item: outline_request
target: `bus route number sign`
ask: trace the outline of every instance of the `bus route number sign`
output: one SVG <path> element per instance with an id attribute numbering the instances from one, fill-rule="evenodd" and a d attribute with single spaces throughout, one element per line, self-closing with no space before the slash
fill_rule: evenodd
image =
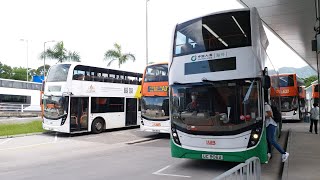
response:
<path id="1" fill-rule="evenodd" d="M 148 92 L 167 92 L 168 90 L 168 86 L 149 86 L 148 88 Z"/>
<path id="2" fill-rule="evenodd" d="M 202 154 L 202 159 L 218 160 L 223 160 L 223 155 L 219 155 L 209 154 Z"/>

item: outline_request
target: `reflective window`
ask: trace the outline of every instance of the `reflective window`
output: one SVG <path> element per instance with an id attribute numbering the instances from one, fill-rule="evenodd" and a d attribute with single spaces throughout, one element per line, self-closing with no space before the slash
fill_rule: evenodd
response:
<path id="1" fill-rule="evenodd" d="M 161 97 L 158 96 L 154 97 L 142 97 L 141 102 L 142 112 L 142 116 L 147 119 L 154 120 L 168 120 L 169 118 L 169 98 L 167 97 Z"/>
<path id="2" fill-rule="evenodd" d="M 201 83 L 190 85 L 174 85 L 171 89 L 171 118 L 176 125 L 186 130 L 196 129 L 198 131 L 207 132 L 232 131 L 244 128 L 262 120 L 261 101 L 259 97 L 261 97 L 260 90 L 260 83 L 254 80 L 236 80 L 238 81 Z"/>
<path id="3" fill-rule="evenodd" d="M 231 12 L 213 15 L 211 15 L 193 20 L 177 25 L 176 29 L 174 47 L 174 56 L 178 56 L 196 53 L 219 50 L 233 48 L 243 47 L 251 45 L 251 36 L 250 15 L 250 11 L 241 11 L 237 12 Z"/>
<path id="4" fill-rule="evenodd" d="M 43 99 L 44 112 L 44 116 L 49 119 L 58 119 L 67 114 L 68 108 L 69 97 L 55 96 L 44 96 Z"/>
<path id="5" fill-rule="evenodd" d="M 117 112 L 124 112 L 124 98 L 116 97 L 92 97 L 91 102 L 91 112 L 94 113 L 100 113 Z"/>
<path id="6" fill-rule="evenodd" d="M 30 104 L 31 102 L 31 96 L 26 96 L 16 95 L 0 94 L 0 103 L 11 103 L 26 104 Z"/>
<path id="7" fill-rule="evenodd" d="M 152 65 L 147 67 L 145 73 L 144 82 L 159 82 L 168 81 L 168 65 L 166 64 L 160 64 L 158 65 Z"/>
<path id="8" fill-rule="evenodd" d="M 51 67 L 49 72 L 48 73 L 47 81 L 50 82 L 59 82 L 66 81 L 67 79 L 70 66 L 70 64 L 57 64 L 59 65 L 55 65 Z"/>
<path id="9" fill-rule="evenodd" d="M 280 87 L 287 87 L 294 86 L 294 76 L 292 75 L 288 75 L 290 76 L 280 76 L 279 79 L 279 83 Z"/>

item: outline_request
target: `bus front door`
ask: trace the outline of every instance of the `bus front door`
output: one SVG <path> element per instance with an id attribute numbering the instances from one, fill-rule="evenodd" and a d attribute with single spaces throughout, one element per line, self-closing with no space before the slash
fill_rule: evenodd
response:
<path id="1" fill-rule="evenodd" d="M 137 99 L 135 98 L 126 98 L 126 126 L 138 125 L 137 124 Z"/>
<path id="2" fill-rule="evenodd" d="M 82 131 L 87 131 L 88 129 L 88 106 L 89 98 L 87 97 L 71 97 L 70 112 L 70 130 L 71 132 Z"/>

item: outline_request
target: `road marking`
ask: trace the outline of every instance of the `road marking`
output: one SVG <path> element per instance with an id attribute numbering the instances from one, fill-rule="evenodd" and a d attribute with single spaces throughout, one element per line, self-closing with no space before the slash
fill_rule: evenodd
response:
<path id="1" fill-rule="evenodd" d="M 9 138 L 0 143 L 0 145 L 4 144 L 9 141 L 13 139 L 14 138 Z"/>
<path id="2" fill-rule="evenodd" d="M 169 165 L 151 174 L 165 176 L 179 177 L 186 178 L 191 178 L 191 176 L 179 175 L 174 174 L 170 174 L 160 173 L 163 171 L 169 168 L 171 165 Z"/>
<path id="3" fill-rule="evenodd" d="M 52 141 L 51 142 L 41 143 L 28 145 L 15 147 L 10 148 L 6 148 L 0 149 L 0 151 L 7 150 L 13 150 L 27 148 L 39 146 L 44 145 L 50 144 L 54 144 L 56 142 Z M 60 143 L 69 141 L 71 140 L 65 140 L 61 141 L 58 141 L 58 143 Z"/>

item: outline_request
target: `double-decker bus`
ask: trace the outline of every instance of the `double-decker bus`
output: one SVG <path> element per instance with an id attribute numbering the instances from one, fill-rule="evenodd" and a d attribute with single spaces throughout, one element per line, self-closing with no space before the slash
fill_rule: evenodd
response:
<path id="1" fill-rule="evenodd" d="M 58 64 L 51 67 L 46 80 L 43 99 L 44 112 L 43 123 L 43 128 L 47 130 L 67 133 L 88 132 L 100 133 L 105 129 L 116 128 L 130 126 L 139 125 L 140 114 L 138 112 L 138 101 L 141 96 L 141 82 L 142 74 L 83 65 L 76 63 L 67 63 L 63 64 Z"/>
<path id="2" fill-rule="evenodd" d="M 143 131 L 165 133 L 170 133 L 169 107 L 168 86 L 168 63 L 159 63 L 153 64 L 147 66 L 144 73 L 142 84 L 141 113 L 141 117 L 142 117 L 140 125 L 140 129 Z"/>
<path id="3" fill-rule="evenodd" d="M 318 85 L 317 81 L 313 83 L 312 82 L 311 88 L 312 88 L 311 92 L 312 90 L 311 95 L 312 96 L 311 99 L 312 103 L 310 106 L 310 111 L 313 106 L 312 105 L 314 103 L 319 103 L 319 83 Z"/>
<path id="4" fill-rule="evenodd" d="M 169 64 L 169 72 L 171 131 L 171 153 L 173 157 L 180 158 L 205 159 L 226 161 L 241 162 L 254 156 L 259 157 L 262 162 L 267 162 L 267 147 L 264 105 L 266 101 L 270 101 L 270 77 L 268 73 L 273 67 L 271 61 L 267 58 L 266 51 L 268 40 L 262 25 L 261 21 L 256 8 L 225 11 L 212 14 L 181 23 L 176 25 L 174 34 L 172 58 Z M 273 98 L 271 103 L 280 104 L 280 98 Z M 279 88 L 274 83 L 273 88 Z M 271 65 L 268 71 L 267 65 Z"/>
<path id="5" fill-rule="evenodd" d="M 280 89 L 277 91 L 271 91 L 271 95 L 272 97 L 275 93 L 276 94 L 280 95 L 281 99 L 281 107 L 282 119 L 285 120 L 303 120 L 306 114 L 305 112 L 306 110 L 306 92 L 304 84 L 304 81 L 297 76 L 297 74 L 293 73 L 291 74 L 282 74 L 278 75 L 279 79 L 279 83 Z M 272 79 L 276 76 L 273 76 Z"/>

